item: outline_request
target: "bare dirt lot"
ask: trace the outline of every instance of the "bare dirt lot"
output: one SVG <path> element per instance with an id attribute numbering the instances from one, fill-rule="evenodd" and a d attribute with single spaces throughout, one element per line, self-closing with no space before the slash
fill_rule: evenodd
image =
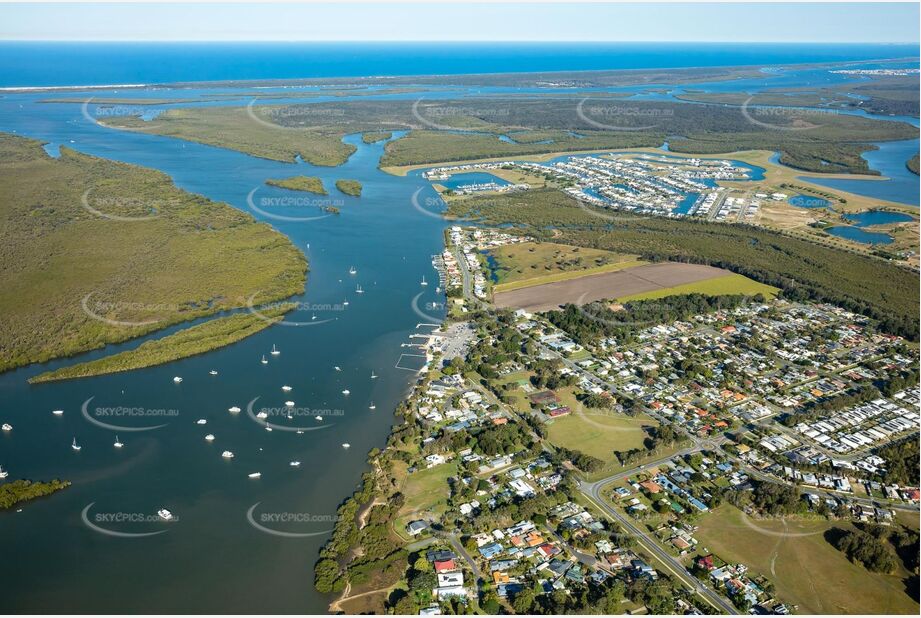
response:
<path id="1" fill-rule="evenodd" d="M 597 300 L 618 298 L 733 274 L 726 270 L 704 265 L 665 262 L 640 266 L 614 272 L 605 273 L 496 293 L 494 299 L 496 307 L 523 309 L 530 312 L 547 311 L 568 303 L 584 304 Z"/>

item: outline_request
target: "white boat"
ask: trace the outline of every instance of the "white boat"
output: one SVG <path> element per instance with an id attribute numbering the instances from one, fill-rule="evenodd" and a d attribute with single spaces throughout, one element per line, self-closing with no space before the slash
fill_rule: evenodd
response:
<path id="1" fill-rule="evenodd" d="M 290 392 L 292 389 L 292 387 L 287 385 L 284 385 L 280 388 L 285 392 Z"/>
<path id="2" fill-rule="evenodd" d="M 207 424 L 207 420 L 205 419 L 198 419 L 195 423 L 199 425 L 203 425 Z"/>
<path id="3" fill-rule="evenodd" d="M 261 473 L 259 472 L 255 472 L 248 474 L 248 477 L 252 479 L 257 479 L 261 477 Z"/>
<path id="4" fill-rule="evenodd" d="M 376 406 L 372 401 L 370 405 L 369 404 L 369 409 L 371 410 L 375 410 L 376 408 Z"/>
<path id="5" fill-rule="evenodd" d="M 301 462 L 296 460 L 289 462 L 289 465 L 292 467 L 296 467 L 300 466 Z"/>
<path id="6" fill-rule="evenodd" d="M 12 425 L 8 424 L 9 423 L 4 423 L 0 428 L 1 429 L 8 432 L 12 430 L 13 429 Z"/>
<path id="7" fill-rule="evenodd" d="M 263 355 L 260 362 L 263 364 L 268 364 L 268 360 L 266 359 L 264 355 Z"/>
<path id="8" fill-rule="evenodd" d="M 218 375 L 218 372 L 215 370 L 210 370 L 209 373 L 210 375 L 215 376 L 213 375 Z"/>
<path id="9" fill-rule="evenodd" d="M 354 266 L 351 266 L 349 270 L 349 274 L 351 275 L 355 275 L 357 272 L 357 271 Z"/>
<path id="10" fill-rule="evenodd" d="M 343 443 L 342 446 L 345 450 L 346 449 L 350 448 L 350 444 L 348 443 Z"/>
<path id="11" fill-rule="evenodd" d="M 222 456 L 223 458 L 227 458 L 229 459 L 234 457 L 234 453 L 232 451 L 227 450 L 223 451 Z"/>
<path id="12" fill-rule="evenodd" d="M 183 378 L 179 376 L 175 376 L 173 379 L 174 383 L 181 383 L 183 380 Z"/>
<path id="13" fill-rule="evenodd" d="M 232 413 L 239 413 L 241 410 L 241 408 L 237 406 L 233 406 L 229 408 L 228 407 L 228 411 Z"/>
<path id="14" fill-rule="evenodd" d="M 345 390 L 342 390 L 342 394 L 345 395 L 349 395 L 350 393 L 351 392 L 347 389 L 343 389 Z"/>
<path id="15" fill-rule="evenodd" d="M 292 401 L 289 400 L 285 402 L 285 405 L 288 407 L 294 407 L 296 402 Z"/>
<path id="16" fill-rule="evenodd" d="M 174 516 L 170 511 L 162 507 L 157 513 L 160 518 L 166 521 L 172 520 Z"/>
<path id="17" fill-rule="evenodd" d="M 313 321 L 317 319 L 317 315 L 314 313 L 313 315 L 312 313 L 311 320 Z"/>
<path id="18" fill-rule="evenodd" d="M 269 432 L 273 431 L 273 428 L 267 425 L 265 427 L 265 431 Z"/>
<path id="19" fill-rule="evenodd" d="M 437 292 L 435 293 L 440 293 L 441 291 L 440 285 L 438 288 L 437 286 L 435 290 Z"/>
<path id="20" fill-rule="evenodd" d="M 317 415 L 316 417 L 315 415 L 315 420 L 319 422 L 321 422 L 323 421 L 323 417 L 319 415 Z"/>
<path id="21" fill-rule="evenodd" d="M 273 355 L 278 355 L 281 353 L 276 347 L 274 343 L 273 346 L 271 353 Z"/>
<path id="22" fill-rule="evenodd" d="M 262 419 L 264 419 L 268 417 L 268 416 L 267 412 L 263 410 L 256 414 L 257 418 Z"/>
<path id="23" fill-rule="evenodd" d="M 122 448 L 124 445 L 119 439 L 116 433 L 116 439 L 114 443 L 114 447 L 117 448 Z"/>
<path id="24" fill-rule="evenodd" d="M 72 449 L 76 451 L 80 451 L 82 447 L 76 443 L 76 440 L 74 436 L 72 444 Z"/>
<path id="25" fill-rule="evenodd" d="M 302 430 L 297 430 L 296 433 L 297 434 L 299 435 L 304 433 L 304 431 Z"/>
<path id="26" fill-rule="evenodd" d="M 212 434 L 207 434 L 204 439 L 207 441 L 213 441 L 215 440 L 215 436 Z"/>
<path id="27" fill-rule="evenodd" d="M 8 476 L 8 472 L 2 469 L 2 466 L 0 466 L 0 479 L 5 478 Z M 298 464 L 299 466 L 299 461 Z"/>
<path id="28" fill-rule="evenodd" d="M 349 301 L 347 299 L 342 302 L 343 306 L 347 306 L 349 305 Z"/>
<path id="29" fill-rule="evenodd" d="M 356 287 L 356 293 L 361 294 L 364 292 L 359 283 Z"/>
<path id="30" fill-rule="evenodd" d="M 52 413 L 53 415 L 58 416 L 62 416 L 64 412 L 63 410 L 53 410 Z"/>
<path id="31" fill-rule="evenodd" d="M 428 284 L 425 279 L 424 275 L 423 274 L 421 281 L 421 286 L 427 286 Z"/>
<path id="32" fill-rule="evenodd" d="M 372 369 L 371 375 L 371 379 L 376 379 L 378 377 Z"/>
<path id="33" fill-rule="evenodd" d="M 335 371 L 341 371 L 341 368 L 338 366 L 334 366 Z"/>

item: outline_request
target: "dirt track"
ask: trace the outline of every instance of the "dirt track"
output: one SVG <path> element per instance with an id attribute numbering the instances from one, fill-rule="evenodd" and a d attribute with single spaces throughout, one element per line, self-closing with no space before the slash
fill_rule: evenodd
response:
<path id="1" fill-rule="evenodd" d="M 616 298 L 709 279 L 732 274 L 727 270 L 704 265 L 665 262 L 634 267 L 624 270 L 587 276 L 574 279 L 538 285 L 495 294 L 494 300 L 497 307 L 523 309 L 530 312 L 547 311 L 568 303 L 588 303 L 596 300 Z"/>

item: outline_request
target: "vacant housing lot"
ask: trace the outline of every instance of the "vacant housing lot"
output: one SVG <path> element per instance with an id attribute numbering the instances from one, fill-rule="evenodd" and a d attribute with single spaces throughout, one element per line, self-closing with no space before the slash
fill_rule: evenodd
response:
<path id="1" fill-rule="evenodd" d="M 516 308 L 534 312 L 555 309 L 565 304 L 572 303 L 582 304 L 603 299 L 614 299 L 730 275 L 730 271 L 705 265 L 664 262 L 633 267 L 618 271 L 596 274 L 519 289 L 495 293 L 494 299 L 496 306 L 502 308 Z"/>

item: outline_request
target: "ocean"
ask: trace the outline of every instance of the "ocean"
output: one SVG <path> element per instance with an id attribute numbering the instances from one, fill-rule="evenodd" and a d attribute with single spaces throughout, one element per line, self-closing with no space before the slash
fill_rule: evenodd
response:
<path id="1" fill-rule="evenodd" d="M 0 44 L 0 87 L 16 87 L 130 84 L 156 84 L 169 82 L 477 73 L 633 69 L 816 63 L 918 57 L 918 45 L 874 44 L 851 44 L 599 43 L 127 43 L 4 42 Z"/>

